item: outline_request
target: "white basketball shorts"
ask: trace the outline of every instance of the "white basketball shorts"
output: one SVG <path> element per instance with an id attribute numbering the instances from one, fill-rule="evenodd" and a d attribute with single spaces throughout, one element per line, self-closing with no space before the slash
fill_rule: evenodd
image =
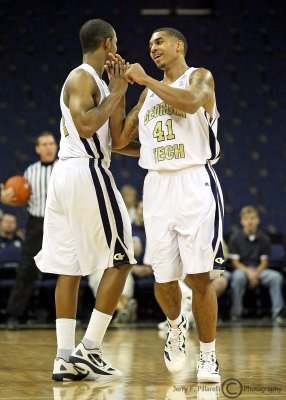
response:
<path id="1" fill-rule="evenodd" d="M 49 184 L 44 221 L 44 231 L 42 249 L 35 258 L 38 268 L 43 272 L 65 275 L 88 275 L 99 269 L 104 269 L 122 264 L 135 264 L 130 220 L 122 197 L 116 186 L 110 171 L 97 164 L 97 160 L 85 158 L 75 158 L 63 161 L 59 160 L 53 169 Z"/>
<path id="2" fill-rule="evenodd" d="M 216 175 L 212 167 L 208 165 L 195 166 L 182 170 L 171 172 L 165 172 L 149 171 L 144 181 L 143 210 L 149 256 L 154 273 L 156 281 L 160 283 L 168 282 L 184 278 L 186 274 L 195 274 L 209 272 L 212 279 L 222 273 L 223 254 L 222 249 L 223 199 L 220 186 Z"/>

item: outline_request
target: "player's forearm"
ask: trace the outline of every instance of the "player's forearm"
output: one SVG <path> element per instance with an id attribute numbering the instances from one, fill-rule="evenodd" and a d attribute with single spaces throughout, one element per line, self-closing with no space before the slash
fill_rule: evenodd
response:
<path id="1" fill-rule="evenodd" d="M 112 143 L 113 149 L 117 149 L 118 150 L 123 148 L 127 146 L 129 143 L 138 138 L 138 122 L 139 124 L 138 118 L 139 108 L 135 107 L 129 113 L 124 121 L 122 129 L 117 131 L 113 132 L 112 137 Z"/>
<path id="2" fill-rule="evenodd" d="M 140 152 L 141 144 L 138 142 L 134 141 L 130 143 L 127 146 L 121 149 L 113 149 L 112 147 L 112 151 L 120 154 L 129 156 L 134 157 L 140 157 Z"/>
<path id="3" fill-rule="evenodd" d="M 204 93 L 200 93 L 197 88 L 192 91 L 184 89 L 180 89 L 169 86 L 152 78 L 148 75 L 143 84 L 151 90 L 167 104 L 181 111 L 192 114 L 196 112 L 204 103 L 207 99 L 207 97 Z"/>
<path id="4" fill-rule="evenodd" d="M 78 116 L 74 119 L 78 131 L 81 136 L 89 138 L 93 136 L 95 132 L 99 130 L 111 116 L 114 110 L 120 101 L 122 95 L 116 92 L 112 92 L 98 107 L 94 107 Z"/>
<path id="5" fill-rule="evenodd" d="M 121 135 L 126 117 L 125 108 L 125 96 L 123 96 L 120 101 L 118 105 L 112 114 L 109 121 L 110 131 L 113 143 L 114 142 L 116 142 L 118 138 L 117 137 Z"/>

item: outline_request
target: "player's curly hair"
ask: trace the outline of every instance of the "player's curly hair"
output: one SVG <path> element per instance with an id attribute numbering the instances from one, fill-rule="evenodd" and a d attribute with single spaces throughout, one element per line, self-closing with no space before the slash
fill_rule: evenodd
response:
<path id="1" fill-rule="evenodd" d="M 79 35 L 83 53 L 84 54 L 88 52 L 97 50 L 102 42 L 107 39 L 115 37 L 115 32 L 113 27 L 105 21 L 100 19 L 93 19 L 88 21 L 81 27 Z"/>

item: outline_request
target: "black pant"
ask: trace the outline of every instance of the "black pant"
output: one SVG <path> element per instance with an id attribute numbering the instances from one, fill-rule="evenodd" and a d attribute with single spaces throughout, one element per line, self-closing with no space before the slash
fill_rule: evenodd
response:
<path id="1" fill-rule="evenodd" d="M 8 300 L 7 310 L 7 314 L 17 317 L 21 317 L 27 309 L 33 289 L 34 282 L 37 278 L 39 274 L 39 271 L 36 266 L 33 257 L 41 250 L 43 234 L 43 218 L 29 216 L 26 231 L 26 237 L 23 248 L 23 252 L 20 264 L 17 270 L 16 279 Z"/>

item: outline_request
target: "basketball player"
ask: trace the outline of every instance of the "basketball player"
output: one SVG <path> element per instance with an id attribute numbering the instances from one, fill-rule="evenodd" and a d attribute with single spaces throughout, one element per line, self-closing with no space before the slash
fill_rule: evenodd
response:
<path id="1" fill-rule="evenodd" d="M 139 64 L 130 65 L 125 75 L 129 82 L 135 82 L 146 87 L 137 104 L 130 114 L 133 119 L 132 129 L 123 125 L 117 137 L 117 146 L 125 146 L 132 136 L 137 137 L 139 124 L 139 137 L 141 145 L 139 165 L 149 171 L 144 181 L 144 217 L 147 239 L 150 245 L 150 258 L 155 277 L 155 294 L 157 300 L 168 319 L 169 327 L 164 353 L 166 366 L 172 373 L 182 370 L 186 358 L 185 347 L 185 338 L 188 326 L 186 317 L 181 314 L 181 291 L 177 281 L 186 275 L 185 281 L 193 291 L 193 311 L 200 341 L 200 355 L 198 363 L 197 377 L 199 382 L 220 382 L 220 375 L 215 350 L 215 340 L 217 317 L 217 298 L 210 280 L 219 274 L 219 270 L 213 268 L 216 259 L 220 268 L 223 261 L 221 253 L 223 201 L 220 186 L 212 165 L 218 161 L 220 152 L 217 140 L 217 120 L 219 116 L 216 106 L 213 75 L 207 69 L 190 67 L 186 64 L 185 57 L 188 43 L 182 33 L 172 28 L 160 28 L 153 33 L 149 43 L 151 57 L 157 67 L 164 72 L 163 82 L 160 82 L 148 76 Z"/>
<path id="2" fill-rule="evenodd" d="M 69 74 L 62 88 L 60 100 L 62 115 L 60 127 L 61 137 L 58 163 L 53 172 L 50 182 L 45 215 L 43 244 L 42 249 L 35 258 L 37 265 L 42 272 L 59 274 L 55 293 L 56 309 L 56 328 L 58 348 L 52 378 L 58 381 L 66 379 L 75 380 L 84 379 L 90 371 L 98 376 L 108 377 L 120 376 L 121 372 L 114 368 L 103 358 L 101 344 L 124 286 L 131 264 L 137 263 L 134 258 L 130 222 L 126 208 L 109 170 L 112 135 L 113 116 L 121 118 L 120 112 L 128 84 L 124 76 L 126 67 L 123 60 L 116 58 L 117 42 L 116 33 L 110 24 L 102 20 L 95 19 L 86 22 L 81 28 L 80 37 L 83 53 L 83 63 Z M 75 349 L 75 333 L 78 290 L 81 276 L 91 274 L 98 269 L 105 270 L 98 288 L 95 306 L 85 334 L 79 345 Z M 105 63 L 111 55 L 114 68 L 110 76 L 109 88 L 101 79 Z"/>

